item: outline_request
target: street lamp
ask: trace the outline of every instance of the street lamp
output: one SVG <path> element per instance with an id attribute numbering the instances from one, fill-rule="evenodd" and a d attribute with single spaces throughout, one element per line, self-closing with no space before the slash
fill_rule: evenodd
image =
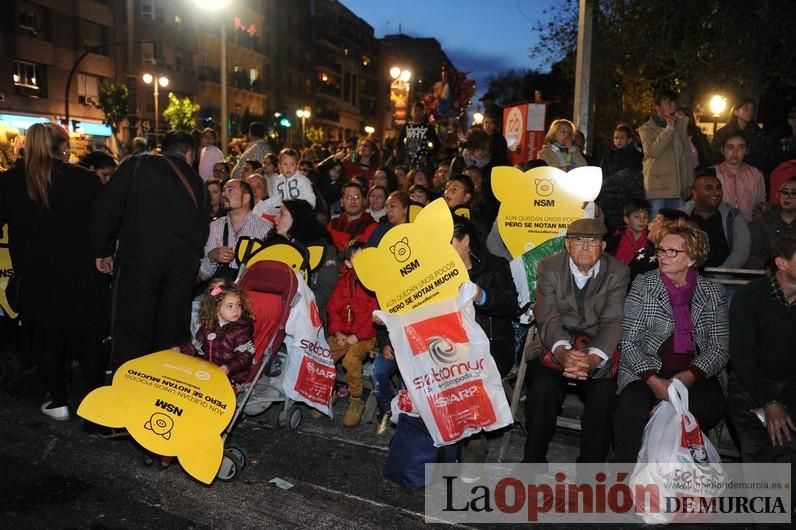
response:
<path id="1" fill-rule="evenodd" d="M 412 76 L 412 72 L 407 69 L 403 69 L 398 66 L 394 66 L 389 71 L 390 75 L 393 80 L 399 80 L 405 83 L 409 82 Z"/>
<path id="2" fill-rule="evenodd" d="M 726 108 L 727 104 L 727 99 L 723 96 L 717 94 L 710 99 L 709 106 L 711 112 L 713 117 L 713 136 L 715 137 L 717 126 L 718 120 L 720 116 Z"/>
<path id="3" fill-rule="evenodd" d="M 484 114 L 480 112 L 475 112 L 473 115 L 473 124 L 476 125 L 482 124 L 484 119 Z"/>
<path id="4" fill-rule="evenodd" d="M 155 124 L 155 144 L 157 145 L 158 141 L 159 129 L 159 86 L 167 87 L 169 82 L 168 78 L 164 76 L 159 76 L 156 83 L 155 78 L 151 73 L 143 73 L 142 79 L 146 85 L 154 85 L 154 102 Z"/>
<path id="5" fill-rule="evenodd" d="M 297 117 L 301 119 L 302 140 L 301 143 L 302 147 L 304 146 L 305 138 L 305 130 L 306 120 L 310 118 L 311 114 L 310 110 L 306 109 L 298 109 L 296 112 Z"/>
<path id="6" fill-rule="evenodd" d="M 220 51 L 221 57 L 221 77 L 220 81 L 221 87 L 221 148 L 224 154 L 227 154 L 229 138 L 228 86 L 227 59 L 227 48 L 226 23 L 222 17 L 220 32 L 221 47 Z M 198 7 L 210 11 L 220 11 L 224 9 L 229 5 L 231 0 L 194 0 Z"/>
<path id="7" fill-rule="evenodd" d="M 374 134 L 375 130 L 375 128 L 374 127 L 370 125 L 366 125 L 364 128 L 365 133 L 369 135 L 370 135 Z"/>
<path id="8" fill-rule="evenodd" d="M 390 128 L 405 123 L 408 112 L 408 105 L 410 94 L 410 80 L 412 76 L 412 72 L 397 65 L 390 67 L 389 73 L 392 80 L 390 87 L 390 102 L 392 110 L 392 122 Z"/>

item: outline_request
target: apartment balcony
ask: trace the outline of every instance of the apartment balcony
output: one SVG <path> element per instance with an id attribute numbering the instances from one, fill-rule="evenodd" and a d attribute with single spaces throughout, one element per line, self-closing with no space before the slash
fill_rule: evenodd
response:
<path id="1" fill-rule="evenodd" d="M 340 118 L 340 113 L 334 110 L 319 108 L 321 109 L 315 109 L 314 112 L 313 119 L 318 120 L 332 122 L 339 122 Z"/>
<path id="2" fill-rule="evenodd" d="M 262 41 L 260 36 L 252 36 L 244 30 L 240 28 L 234 29 L 228 30 L 228 35 L 229 41 L 234 43 L 240 46 L 264 55 L 268 52 L 265 45 Z"/>
<path id="3" fill-rule="evenodd" d="M 227 81 L 229 88 L 242 90 L 259 94 L 266 94 L 268 89 L 267 84 L 261 79 L 249 80 L 243 72 L 232 72 L 228 74 Z M 221 82 L 220 70 L 209 67 L 200 67 L 197 72 L 197 76 L 200 82 L 209 82 L 217 84 Z"/>

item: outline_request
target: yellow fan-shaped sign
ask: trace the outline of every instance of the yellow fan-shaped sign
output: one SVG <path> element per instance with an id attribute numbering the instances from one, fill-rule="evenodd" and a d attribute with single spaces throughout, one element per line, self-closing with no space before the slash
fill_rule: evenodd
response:
<path id="1" fill-rule="evenodd" d="M 443 199 L 437 199 L 421 210 L 414 221 L 393 227 L 382 238 L 377 248 L 366 248 L 354 257 L 353 264 L 358 277 L 365 287 L 375 292 L 381 308 L 392 313 L 405 313 L 431 300 L 438 301 L 457 297 L 459 285 L 468 280 L 466 268 L 451 242 L 453 235 L 453 222 L 450 210 Z"/>
<path id="2" fill-rule="evenodd" d="M 224 447 L 221 434 L 232 419 L 236 405 L 235 393 L 226 375 L 215 364 L 170 350 L 165 350 L 126 362 L 116 371 L 111 385 L 98 388 L 87 395 L 78 408 L 78 415 L 89 421 L 112 428 L 125 428 L 138 443 L 153 453 L 165 456 L 176 456 L 184 470 L 198 480 L 209 484 L 214 480 L 222 461 Z"/>
<path id="3" fill-rule="evenodd" d="M 517 257 L 561 232 L 573 221 L 584 216 L 585 204 L 596 199 L 600 191 L 602 183 L 602 172 L 600 168 L 589 166 L 577 168 L 567 172 L 551 167 L 537 167 L 525 172 L 512 167 L 502 166 L 493 169 L 491 175 L 493 192 L 500 203 L 497 220 L 500 236 L 513 257 Z"/>

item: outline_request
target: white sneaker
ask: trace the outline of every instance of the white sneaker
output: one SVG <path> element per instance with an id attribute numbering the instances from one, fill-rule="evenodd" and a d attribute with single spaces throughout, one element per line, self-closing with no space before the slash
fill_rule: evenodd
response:
<path id="1" fill-rule="evenodd" d="M 63 406 L 54 408 L 48 408 L 52 403 L 52 399 L 42 404 L 40 409 L 42 413 L 57 421 L 66 421 L 70 419 L 69 410 L 67 406 Z"/>

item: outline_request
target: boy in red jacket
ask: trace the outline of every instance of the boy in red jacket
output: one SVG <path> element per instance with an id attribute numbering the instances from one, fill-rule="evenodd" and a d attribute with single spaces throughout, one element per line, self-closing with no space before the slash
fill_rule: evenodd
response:
<path id="1" fill-rule="evenodd" d="M 365 289 L 359 281 L 353 268 L 352 261 L 354 256 L 367 246 L 363 241 L 353 240 L 346 244 L 343 253 L 345 264 L 327 305 L 329 344 L 332 356 L 335 362 L 342 358 L 342 364 L 346 371 L 349 390 L 349 407 L 343 418 L 343 426 L 354 427 L 360 423 L 365 407 L 363 399 L 362 370 L 363 362 L 375 346 L 376 342 L 372 318 L 373 311 L 379 308 L 374 295 Z"/>

